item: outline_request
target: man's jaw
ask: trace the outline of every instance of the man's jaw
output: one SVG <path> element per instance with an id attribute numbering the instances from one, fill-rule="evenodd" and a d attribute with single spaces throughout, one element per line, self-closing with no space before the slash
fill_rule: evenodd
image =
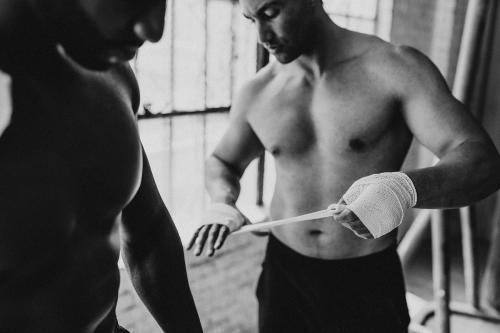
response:
<path id="1" fill-rule="evenodd" d="M 58 46 L 58 50 L 61 55 L 77 65 L 89 70 L 98 71 L 105 71 L 114 66 L 121 63 L 124 63 L 131 60 L 136 56 L 138 49 L 136 46 L 130 46 L 105 50 L 101 51 L 97 51 L 93 54 L 77 49 L 66 49 L 63 45 L 59 44 Z"/>

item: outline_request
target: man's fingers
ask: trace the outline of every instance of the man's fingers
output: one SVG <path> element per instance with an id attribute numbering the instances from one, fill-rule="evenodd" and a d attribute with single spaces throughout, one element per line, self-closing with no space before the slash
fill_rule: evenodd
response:
<path id="1" fill-rule="evenodd" d="M 341 205 L 338 211 L 334 215 L 334 219 L 345 227 L 349 229 L 353 232 L 359 237 L 366 239 L 373 239 L 373 236 L 366 227 L 359 219 L 356 214 L 346 207 Z"/>
<path id="2" fill-rule="evenodd" d="M 208 256 L 212 256 L 213 255 L 215 250 L 214 249 L 215 242 L 218 237 L 219 232 L 221 225 L 219 224 L 214 224 L 216 225 L 212 225 L 207 240 L 207 254 Z"/>
<path id="3" fill-rule="evenodd" d="M 228 227 L 224 226 L 222 226 L 219 232 L 217 240 L 215 244 L 215 249 L 217 250 L 221 248 L 224 243 L 230 232 Z"/>
<path id="4" fill-rule="evenodd" d="M 338 210 L 335 212 L 333 216 L 335 220 L 341 223 L 349 223 L 358 220 L 357 216 L 349 209 L 345 206 L 339 206 Z"/>
<path id="5" fill-rule="evenodd" d="M 189 242 L 187 248 L 187 250 L 191 250 L 191 249 L 195 243 L 196 240 L 199 234 L 202 227 L 199 227 L 195 232 Z"/>
<path id="6" fill-rule="evenodd" d="M 200 231 L 195 243 L 196 245 L 194 253 L 197 257 L 198 256 L 200 255 L 202 251 L 208 235 L 208 233 L 212 225 L 204 225 L 200 230 Z"/>

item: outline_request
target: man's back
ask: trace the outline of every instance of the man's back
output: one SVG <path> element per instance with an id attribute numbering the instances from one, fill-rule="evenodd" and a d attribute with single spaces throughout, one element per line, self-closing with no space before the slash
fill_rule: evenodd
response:
<path id="1" fill-rule="evenodd" d="M 137 191 L 142 170 L 141 150 L 133 111 L 137 105 L 131 105 L 137 93 L 130 69 L 122 66 L 103 73 L 85 71 L 72 65 L 70 61 L 61 58 L 59 66 L 50 67 L 56 71 L 49 73 L 16 73 L 12 81 L 13 111 L 11 124 L 0 139 L 1 200 L 0 219 L 0 332 L 111 332 L 116 324 L 114 310 L 119 282 L 117 264 L 119 249 L 118 225 L 121 212 Z"/>

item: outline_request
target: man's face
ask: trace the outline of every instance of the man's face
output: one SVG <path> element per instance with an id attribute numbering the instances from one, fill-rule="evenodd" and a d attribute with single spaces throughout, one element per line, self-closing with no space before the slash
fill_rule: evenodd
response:
<path id="1" fill-rule="evenodd" d="M 294 60 L 306 51 L 310 47 L 311 33 L 311 26 L 313 19 L 313 0 L 240 0 L 240 4 L 242 8 L 243 15 L 254 23 L 257 29 L 259 42 L 282 63 L 288 63 Z"/>
<path id="2" fill-rule="evenodd" d="M 133 58 L 137 50 L 146 40 L 156 42 L 161 38 L 163 32 L 166 6 L 166 0 L 34 0 L 36 8 L 41 14 L 43 19 L 48 26 L 54 40 L 61 45 L 70 57 L 84 67 L 96 70 L 104 70 L 116 63 L 126 61 Z"/>

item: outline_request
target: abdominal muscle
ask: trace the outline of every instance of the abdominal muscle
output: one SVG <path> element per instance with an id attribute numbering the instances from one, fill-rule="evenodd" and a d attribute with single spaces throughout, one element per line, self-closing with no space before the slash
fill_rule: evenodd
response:
<path id="1" fill-rule="evenodd" d="M 378 252 L 396 243 L 397 230 L 377 239 L 366 240 L 357 236 L 350 230 L 336 222 L 333 218 L 324 218 L 316 220 L 294 223 L 273 228 L 272 234 L 290 248 L 303 255 L 323 259 L 340 259 L 358 257 Z M 270 210 L 271 220 L 296 216 L 326 209 L 331 204 L 337 202 L 351 182 L 344 184 L 345 178 L 338 181 L 313 176 L 319 174 L 311 170 L 310 175 L 302 173 L 299 181 L 297 177 L 280 177 L 286 182 L 280 183 L 279 170 L 277 170 L 277 182 Z M 327 189 L 325 184 L 341 184 Z M 290 185 L 287 179 L 291 179 Z"/>
<path id="2" fill-rule="evenodd" d="M 57 333 L 61 332 L 88 333 L 111 333 L 116 322 L 114 311 L 118 292 L 119 280 L 119 272 L 117 267 L 118 249 L 110 237 L 102 235 L 86 236 L 82 239 L 78 239 L 78 234 L 70 242 L 66 249 L 61 249 L 37 263 L 19 263 L 19 268 L 15 272 L 7 273 L 0 286 L 0 332 L 48 332 Z"/>

